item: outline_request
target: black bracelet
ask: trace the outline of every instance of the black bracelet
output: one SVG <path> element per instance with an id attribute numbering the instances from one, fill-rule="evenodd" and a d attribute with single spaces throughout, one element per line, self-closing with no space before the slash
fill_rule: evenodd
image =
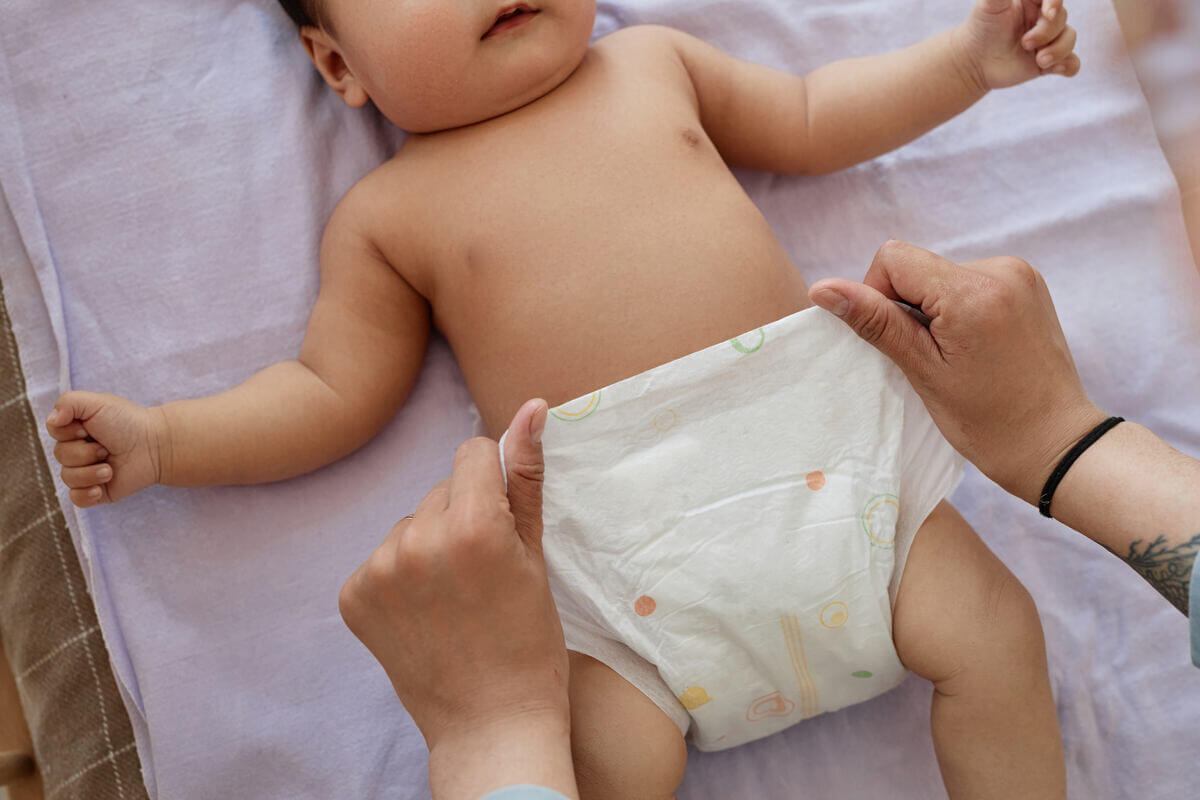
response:
<path id="1" fill-rule="evenodd" d="M 1063 477 L 1081 454 L 1112 428 L 1125 420 L 1121 417 L 1111 417 L 1097 426 L 1077 443 L 1061 460 L 1046 482 L 1039 499 L 1039 512 L 1046 517 L 1051 517 L 1050 506 L 1053 495 Z"/>

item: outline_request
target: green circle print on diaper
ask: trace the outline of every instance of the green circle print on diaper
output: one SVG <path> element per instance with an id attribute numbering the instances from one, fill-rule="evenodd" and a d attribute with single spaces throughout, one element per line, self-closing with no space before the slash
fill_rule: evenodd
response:
<path id="1" fill-rule="evenodd" d="M 765 341 L 765 331 L 760 327 L 755 331 L 728 340 L 734 349 L 743 354 L 747 354 L 754 353 L 762 347 Z M 756 339 L 754 334 L 757 333 L 757 342 L 750 344 L 744 343 L 740 340 L 744 337 L 752 342 Z"/>

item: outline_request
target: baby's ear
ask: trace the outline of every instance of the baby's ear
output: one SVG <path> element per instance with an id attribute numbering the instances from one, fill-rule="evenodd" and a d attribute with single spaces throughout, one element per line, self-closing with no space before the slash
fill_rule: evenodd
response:
<path id="1" fill-rule="evenodd" d="M 313 26 L 305 26 L 300 29 L 301 39 L 310 58 L 324 79 L 342 98 L 350 106 L 356 108 L 363 106 L 369 98 L 365 89 L 350 69 L 339 50 L 337 44 L 325 31 Z"/>

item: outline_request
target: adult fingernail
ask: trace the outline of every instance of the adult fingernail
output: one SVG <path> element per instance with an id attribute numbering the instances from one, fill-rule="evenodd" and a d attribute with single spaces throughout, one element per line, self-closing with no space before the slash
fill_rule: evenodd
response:
<path id="1" fill-rule="evenodd" d="M 839 317 L 843 316 L 847 313 L 849 306 L 849 300 L 843 295 L 832 289 L 821 289 L 813 293 L 812 298 L 815 303 L 823 309 Z"/>
<path id="2" fill-rule="evenodd" d="M 101 496 L 102 490 L 98 487 L 92 487 L 88 492 L 88 496 L 93 498 L 97 498 Z"/>
<path id="3" fill-rule="evenodd" d="M 59 411 L 58 409 L 54 409 L 48 416 L 47 419 L 48 424 L 53 425 L 58 425 Z"/>
<path id="4" fill-rule="evenodd" d="M 102 459 L 106 458 L 109 454 L 105 448 L 102 447 L 97 449 L 96 456 L 98 459 Z"/>
<path id="5" fill-rule="evenodd" d="M 541 403 L 538 409 L 534 412 L 530 422 L 530 438 L 536 444 L 540 444 L 541 442 L 547 419 L 546 419 L 548 411 Z"/>
<path id="6" fill-rule="evenodd" d="M 110 467 L 106 466 L 103 466 L 97 469 L 97 474 L 99 478 L 105 479 L 111 477 L 112 471 Z"/>

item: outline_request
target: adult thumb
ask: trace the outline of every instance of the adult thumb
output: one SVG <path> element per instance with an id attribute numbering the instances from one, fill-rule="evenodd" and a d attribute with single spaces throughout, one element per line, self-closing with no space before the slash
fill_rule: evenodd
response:
<path id="1" fill-rule="evenodd" d="M 920 368 L 933 354 L 937 347 L 928 330 L 912 315 L 877 290 L 864 284 L 841 279 L 824 279 L 812 285 L 809 291 L 810 298 L 815 304 L 838 317 L 863 339 L 892 360 L 911 378 L 921 372 Z"/>
<path id="2" fill-rule="evenodd" d="M 503 455 L 508 499 L 518 534 L 529 548 L 540 553 L 543 526 L 542 517 L 542 494 L 545 468 L 541 440 L 549 408 L 543 399 L 534 399 L 527 402 L 518 410 L 509 427 L 505 438 Z"/>

